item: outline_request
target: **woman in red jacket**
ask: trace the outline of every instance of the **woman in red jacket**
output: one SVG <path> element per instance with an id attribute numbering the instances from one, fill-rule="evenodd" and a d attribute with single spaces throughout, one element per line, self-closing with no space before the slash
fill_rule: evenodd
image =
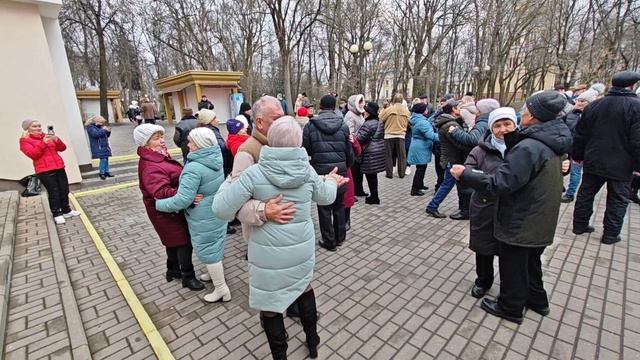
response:
<path id="1" fill-rule="evenodd" d="M 182 165 L 170 156 L 163 138 L 164 127 L 153 124 L 141 124 L 135 128 L 133 135 L 135 143 L 138 147 L 137 152 L 140 157 L 138 169 L 139 177 L 139 185 L 147 214 L 162 243 L 166 247 L 167 259 L 167 265 L 166 280 L 182 279 L 182 286 L 194 291 L 205 289 L 204 285 L 196 279 L 192 261 L 192 248 L 189 230 L 183 212 L 165 213 L 157 211 L 155 205 L 156 199 L 164 199 L 176 195 L 179 185 L 179 180 L 182 170 Z"/>
<path id="2" fill-rule="evenodd" d="M 25 132 L 20 139 L 20 150 L 26 155 L 33 160 L 36 175 L 47 190 L 50 208 L 52 212 L 56 224 L 64 224 L 67 218 L 80 215 L 80 212 L 72 210 L 69 205 L 69 201 L 68 197 L 69 191 L 68 179 L 65 170 L 65 165 L 63 160 L 58 153 L 66 150 L 66 145 L 54 134 L 51 128 L 48 134 L 43 133 L 41 124 L 38 120 L 29 119 L 22 121 L 22 127 Z"/>

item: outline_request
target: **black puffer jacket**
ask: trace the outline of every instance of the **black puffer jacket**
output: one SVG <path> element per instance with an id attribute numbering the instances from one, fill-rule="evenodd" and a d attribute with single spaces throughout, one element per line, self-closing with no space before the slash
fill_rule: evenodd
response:
<path id="1" fill-rule="evenodd" d="M 583 111 L 575 109 L 565 115 L 564 119 L 565 123 L 568 127 L 573 134 L 575 130 L 575 128 L 581 117 Z"/>
<path id="2" fill-rule="evenodd" d="M 180 147 L 183 155 L 185 159 L 189 152 L 188 143 L 188 136 L 190 131 L 198 126 L 198 119 L 194 116 L 186 116 L 179 121 L 175 126 L 174 134 L 173 139 L 175 144 Z"/>
<path id="3" fill-rule="evenodd" d="M 318 116 L 310 119 L 303 131 L 303 146 L 311 158 L 310 163 L 319 175 L 325 175 L 332 171 L 334 167 L 338 167 L 338 173 L 343 176 L 347 176 L 347 169 L 352 166 L 354 159 L 353 145 L 349 141 L 349 130 L 339 113 L 329 110 L 321 110 Z"/>
<path id="4" fill-rule="evenodd" d="M 220 147 L 223 159 L 223 172 L 225 177 L 230 174 L 233 168 L 233 156 L 230 150 L 227 148 L 225 140 L 222 136 L 218 127 L 208 124 L 204 126 L 213 131 L 216 137 L 218 144 Z"/>
<path id="5" fill-rule="evenodd" d="M 640 100 L 635 93 L 623 88 L 613 87 L 606 96 L 591 103 L 586 107 L 575 129 L 572 159 L 583 162 L 584 172 L 608 179 L 620 181 L 629 181 L 633 171 L 640 171 Z"/>
<path id="6" fill-rule="evenodd" d="M 511 245 L 525 247 L 544 247 L 552 244 L 557 223 L 563 186 L 563 180 L 561 168 L 562 156 L 570 149 L 572 140 L 571 133 L 562 119 L 557 119 L 525 128 L 518 135 L 514 145 L 508 150 L 504 161 L 493 175 L 466 169 L 460 178 L 463 185 L 498 197 L 494 235 L 497 240 Z M 504 140 L 509 144 L 508 139 Z"/>
<path id="7" fill-rule="evenodd" d="M 363 150 L 360 162 L 360 169 L 363 174 L 376 174 L 385 170 L 385 159 L 384 136 L 384 126 L 377 117 L 369 117 L 360 128 L 356 136 Z"/>
<path id="8" fill-rule="evenodd" d="M 474 191 L 471 197 L 470 206 L 470 229 L 469 248 L 473 251 L 483 255 L 497 255 L 498 247 L 498 243 L 494 236 L 494 219 L 496 199 L 494 195 L 478 191 Z M 480 170 L 489 175 L 494 174 L 503 162 L 502 154 L 490 143 L 491 133 L 487 132 L 476 147 L 472 149 L 465 162 L 465 168 Z"/>
<path id="9" fill-rule="evenodd" d="M 440 114 L 436 121 L 439 136 L 441 152 L 441 159 L 440 164 L 444 169 L 448 163 L 455 164 L 463 164 L 465 159 L 466 149 L 465 147 L 452 140 L 451 135 L 448 130 L 451 125 L 462 130 L 464 129 L 464 123 L 462 118 L 456 118 L 449 114 Z"/>
<path id="10" fill-rule="evenodd" d="M 462 128 L 456 128 L 451 134 L 450 139 L 457 144 L 462 147 L 466 148 L 466 151 L 469 151 L 479 144 L 489 129 L 488 125 L 488 121 L 489 114 L 481 114 L 477 120 L 473 128 L 466 133 Z"/>

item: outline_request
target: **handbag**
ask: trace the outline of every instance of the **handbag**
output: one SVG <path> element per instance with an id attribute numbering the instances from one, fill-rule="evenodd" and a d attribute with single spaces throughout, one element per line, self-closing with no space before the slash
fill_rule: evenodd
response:
<path id="1" fill-rule="evenodd" d="M 41 184 L 39 179 L 34 175 L 30 175 L 23 178 L 19 181 L 25 188 L 21 194 L 21 196 L 25 197 L 36 196 L 40 194 L 41 190 Z"/>

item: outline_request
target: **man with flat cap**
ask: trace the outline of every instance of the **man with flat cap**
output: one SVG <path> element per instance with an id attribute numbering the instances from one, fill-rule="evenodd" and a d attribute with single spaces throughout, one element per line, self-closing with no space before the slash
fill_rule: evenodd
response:
<path id="1" fill-rule="evenodd" d="M 629 185 L 633 171 L 640 171 L 640 99 L 633 91 L 633 87 L 640 79 L 640 72 L 624 71 L 615 74 L 612 79 L 612 87 L 604 97 L 594 101 L 586 107 L 575 129 L 572 157 L 575 161 L 582 161 L 584 172 L 574 208 L 573 229 L 574 234 L 592 233 L 595 229 L 589 223 L 592 215 L 594 198 L 606 182 L 607 186 L 606 210 L 604 214 L 602 244 L 614 244 L 621 240 L 620 235 L 629 199 Z"/>
<path id="2" fill-rule="evenodd" d="M 519 324 L 523 321 L 524 306 L 545 317 L 550 312 L 548 298 L 542 282 L 541 256 L 546 247 L 553 243 L 560 207 L 560 196 L 563 190 L 562 158 L 570 150 L 572 139 L 571 132 L 562 119 L 557 117 L 567 104 L 566 96 L 554 91 L 543 91 L 526 99 L 521 121 L 522 130 L 505 135 L 506 150 L 504 161 L 493 175 L 486 174 L 478 170 L 467 169 L 462 165 L 454 165 L 450 173 L 465 186 L 498 198 L 494 226 L 494 236 L 498 241 L 499 269 L 501 281 L 498 301 L 485 298 L 481 304 L 482 309 L 491 314 Z"/>

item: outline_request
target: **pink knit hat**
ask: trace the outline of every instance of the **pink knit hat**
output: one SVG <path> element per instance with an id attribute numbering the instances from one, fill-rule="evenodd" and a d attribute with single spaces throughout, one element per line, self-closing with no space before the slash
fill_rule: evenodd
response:
<path id="1" fill-rule="evenodd" d="M 26 131 L 32 124 L 33 122 L 37 122 L 37 120 L 33 119 L 25 119 L 24 121 L 23 119 L 22 125 L 21 125 L 23 129 L 24 130 Z"/>

